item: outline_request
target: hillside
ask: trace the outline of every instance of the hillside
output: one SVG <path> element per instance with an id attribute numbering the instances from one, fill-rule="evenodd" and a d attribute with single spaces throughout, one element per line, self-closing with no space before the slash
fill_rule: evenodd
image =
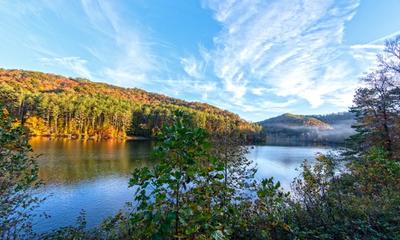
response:
<path id="1" fill-rule="evenodd" d="M 236 130 L 247 136 L 257 133 L 261 129 L 258 125 L 247 122 L 235 114 L 204 103 L 194 102 L 189 102 L 159 94 L 149 92 L 136 88 L 124 88 L 102 83 L 97 83 L 86 79 L 72 78 L 40 72 L 20 70 L 8 70 L 0 68 L 0 102 L 16 115 L 23 124 L 29 128 L 32 135 L 65 136 L 75 138 L 122 138 L 130 136 L 154 137 L 165 122 L 170 122 L 173 112 L 179 109 L 191 115 L 196 125 L 207 129 L 211 132 L 224 132 Z"/>
<path id="2" fill-rule="evenodd" d="M 354 131 L 351 127 L 354 121 L 354 117 L 352 113 L 345 112 L 347 113 L 337 113 L 325 115 L 297 115 L 288 113 L 259 122 L 259 123 L 263 128 L 263 133 L 266 137 L 266 142 L 274 144 L 296 144 L 319 143 L 342 143 L 348 137 L 354 133 Z"/>
<path id="3" fill-rule="evenodd" d="M 326 130 L 331 129 L 330 125 L 314 117 L 301 115 L 297 115 L 288 113 L 282 115 L 262 121 L 262 122 L 259 123 L 264 126 L 274 126 L 278 127 L 295 128 L 314 128 L 322 130 Z"/>

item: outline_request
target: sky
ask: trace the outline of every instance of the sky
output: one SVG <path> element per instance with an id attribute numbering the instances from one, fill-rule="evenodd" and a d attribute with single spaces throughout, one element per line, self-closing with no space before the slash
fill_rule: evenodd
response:
<path id="1" fill-rule="evenodd" d="M 360 84 L 360 78 L 375 65 L 377 52 L 382 51 L 385 40 L 400 34 L 400 0 L 197 0 L 44 0 L 0 0 L 0 67 L 4 68 L 42 71 L 74 77 L 79 77 L 125 87 L 136 87 L 190 101 L 205 102 L 236 113 L 249 121 L 258 121 L 287 112 L 299 114 L 322 114 L 345 111 L 351 106 L 354 91 Z"/>

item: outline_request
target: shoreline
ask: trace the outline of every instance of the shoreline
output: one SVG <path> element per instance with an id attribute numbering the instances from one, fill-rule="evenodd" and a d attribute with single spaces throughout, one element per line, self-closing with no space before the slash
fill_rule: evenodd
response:
<path id="1" fill-rule="evenodd" d="M 28 140 L 34 139 L 59 140 L 83 141 L 103 142 L 108 141 L 116 141 L 120 142 L 129 141 L 154 141 L 158 140 L 154 138 L 150 138 L 139 136 L 128 136 L 124 138 L 99 138 L 89 137 L 73 138 L 69 136 L 61 135 L 53 136 L 55 135 L 30 135 Z M 305 142 L 297 144 L 283 143 L 270 142 L 266 142 L 262 143 L 258 142 L 259 143 L 249 143 L 242 145 L 247 147 L 264 146 L 290 147 L 321 147 L 328 148 L 332 147 L 336 148 L 345 147 L 345 144 L 314 142 Z"/>
<path id="2" fill-rule="evenodd" d="M 65 134 L 63 135 L 28 135 L 28 139 L 37 138 L 56 139 L 61 139 L 76 140 L 95 141 L 115 141 L 113 140 L 122 141 L 127 141 L 125 140 L 132 141 L 141 141 L 154 140 L 153 138 L 149 138 L 140 136 L 130 136 L 115 138 L 117 137 L 109 137 L 105 138 L 103 137 L 87 136 L 83 136 L 69 135 Z"/>

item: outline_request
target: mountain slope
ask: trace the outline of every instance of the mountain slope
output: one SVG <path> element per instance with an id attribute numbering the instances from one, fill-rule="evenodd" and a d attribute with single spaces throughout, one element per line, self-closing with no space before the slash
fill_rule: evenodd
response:
<path id="1" fill-rule="evenodd" d="M 192 116 L 194 124 L 207 129 L 212 132 L 223 132 L 238 130 L 242 133 L 248 135 L 254 134 L 260 130 L 260 126 L 245 121 L 235 114 L 204 103 L 194 102 L 189 102 L 159 94 L 147 92 L 137 88 L 124 88 L 102 83 L 92 82 L 86 79 L 69 78 L 58 75 L 32 71 L 0 69 L 0 102 L 16 115 L 24 125 L 28 127 L 33 135 L 48 135 L 67 136 L 77 138 L 85 137 L 102 138 L 124 137 L 130 135 L 149 137 L 155 136 L 163 124 L 172 121 L 173 112 L 179 109 Z"/>
<path id="2" fill-rule="evenodd" d="M 326 130 L 331 129 L 330 125 L 316 118 L 310 116 L 298 115 L 287 113 L 282 115 L 259 122 L 262 126 L 274 126 L 278 127 L 297 128 L 314 128 L 322 130 Z"/>
<path id="3" fill-rule="evenodd" d="M 340 113 L 324 115 L 296 115 L 288 113 L 282 115 L 259 122 L 259 123 L 263 128 L 263 133 L 266 137 L 268 143 L 281 144 L 295 144 L 318 143 L 342 143 L 348 137 L 354 133 L 354 131 L 351 127 L 354 121 L 354 117 L 352 113 Z"/>

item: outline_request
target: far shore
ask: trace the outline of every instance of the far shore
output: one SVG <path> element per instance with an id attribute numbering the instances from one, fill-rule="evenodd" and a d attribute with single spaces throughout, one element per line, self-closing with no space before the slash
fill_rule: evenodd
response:
<path id="1" fill-rule="evenodd" d="M 78 140 L 82 140 L 101 141 L 115 140 L 122 141 L 129 140 L 129 141 L 133 140 L 137 141 L 150 140 L 154 140 L 151 138 L 140 136 L 136 136 L 116 137 L 108 137 L 88 136 L 84 135 L 80 136 L 67 134 L 62 134 L 64 135 L 30 135 L 29 138 L 37 138 L 56 139 L 61 139 Z"/>

